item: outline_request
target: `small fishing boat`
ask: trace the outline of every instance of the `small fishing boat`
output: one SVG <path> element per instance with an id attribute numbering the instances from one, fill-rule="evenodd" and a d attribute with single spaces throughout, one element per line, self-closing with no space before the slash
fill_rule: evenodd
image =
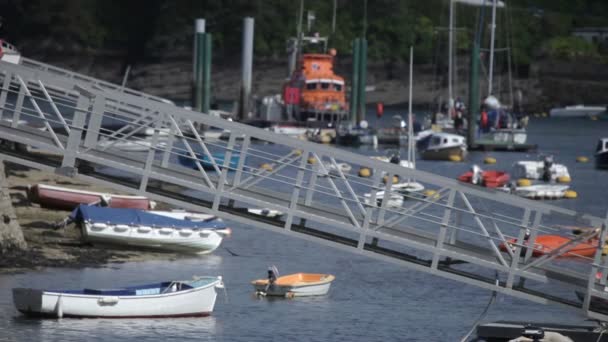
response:
<path id="1" fill-rule="evenodd" d="M 41 184 L 37 184 L 32 186 L 28 186 L 27 195 L 30 202 L 39 204 L 43 208 L 66 210 L 72 210 L 81 204 L 89 204 L 100 203 L 113 208 L 127 208 L 147 210 L 154 208 L 156 203 L 146 197 L 140 196 L 117 195 L 115 194 L 94 192 L 56 186 Z"/>
<path id="2" fill-rule="evenodd" d="M 535 257 L 539 257 L 547 254 L 573 240 L 567 237 L 556 235 L 538 235 L 536 239 L 533 249 L 532 255 Z M 576 243 L 568 247 L 560 257 L 592 257 L 595 255 L 597 248 L 597 239 L 593 239 L 592 241 Z M 513 251 L 518 239 L 511 239 L 506 243 Z M 503 242 L 499 247 L 501 250 L 506 252 L 506 246 Z M 528 242 L 525 240 L 524 246 L 528 247 Z M 523 248 L 521 253 L 525 253 L 525 248 Z"/>
<path id="3" fill-rule="evenodd" d="M 340 171 L 344 174 L 346 174 L 351 171 L 352 168 L 350 164 L 346 163 L 336 163 L 336 164 L 329 162 L 327 162 L 323 164 L 326 172 L 324 172 L 320 167 L 319 170 L 319 176 L 330 176 L 328 175 L 338 176 L 340 175 Z"/>
<path id="4" fill-rule="evenodd" d="M 328 293 L 332 282 L 335 278 L 333 275 L 327 274 L 297 273 L 278 277 L 272 281 L 268 279 L 258 279 L 251 282 L 258 294 L 273 296 L 292 297 L 313 296 L 324 295 Z"/>
<path id="5" fill-rule="evenodd" d="M 566 193 L 569 189 L 569 185 L 551 184 L 535 184 L 537 185 L 523 186 L 500 187 L 496 189 L 498 189 L 513 194 L 530 199 L 535 199 L 539 200 L 546 199 L 560 199 L 565 197 Z"/>
<path id="6" fill-rule="evenodd" d="M 196 155 L 201 166 L 206 170 L 214 170 L 212 159 L 205 154 L 197 153 Z M 195 169 L 198 169 L 195 160 L 189 156 L 180 154 L 178 158 L 179 163 L 184 166 Z M 237 168 L 240 158 L 240 154 L 236 154 L 232 153 L 228 166 L 229 171 L 233 171 Z M 212 156 L 213 160 L 219 169 L 223 168 L 224 162 L 225 154 L 221 153 L 213 153 Z"/>
<path id="7" fill-rule="evenodd" d="M 21 55 L 19 51 L 11 44 L 4 40 L 0 40 L 0 61 L 2 61 L 14 64 L 20 64 L 21 59 Z"/>
<path id="8" fill-rule="evenodd" d="M 578 117 L 589 117 L 603 113 L 607 110 L 607 106 L 588 106 L 580 104 L 578 105 L 552 108 L 549 113 L 550 117 L 561 117 L 565 118 Z"/>
<path id="9" fill-rule="evenodd" d="M 271 218 L 275 218 L 283 215 L 283 212 L 277 210 L 264 208 L 265 209 L 260 209 L 248 208 L 247 210 L 249 213 L 257 215 Z"/>
<path id="10" fill-rule="evenodd" d="M 109 208 L 81 205 L 70 214 L 71 220 L 80 224 L 84 241 L 90 242 L 132 246 L 149 248 L 188 253 L 203 254 L 210 253 L 220 246 L 223 238 L 231 234 L 231 230 L 221 220 L 199 221 L 191 221 L 173 218 L 135 209 Z"/>
<path id="11" fill-rule="evenodd" d="M 537 161 L 518 161 L 514 167 L 514 175 L 518 178 L 525 178 L 535 180 L 555 181 L 559 178 L 571 178 L 568 169 L 565 165 L 554 163 L 552 156 L 546 156 L 543 160 Z"/>
<path id="12" fill-rule="evenodd" d="M 102 149 L 112 148 L 127 152 L 146 152 L 152 149 L 161 149 L 167 147 L 166 142 L 159 142 L 154 145 L 152 141 L 143 139 L 135 139 L 131 140 L 102 140 L 98 142 L 97 146 Z"/>
<path id="13" fill-rule="evenodd" d="M 608 137 L 606 138 L 601 138 L 598 142 L 597 149 L 596 147 L 595 162 L 596 168 L 603 169 L 608 169 Z"/>
<path id="14" fill-rule="evenodd" d="M 472 170 L 465 173 L 459 176 L 458 180 L 462 182 L 485 186 L 486 187 L 493 188 L 505 186 L 510 180 L 510 175 L 506 172 L 494 170 L 483 170 L 476 165 L 473 165 Z"/>
<path id="15" fill-rule="evenodd" d="M 431 160 L 451 160 L 457 158 L 463 161 L 467 153 L 467 148 L 465 138 L 459 135 L 449 133 L 435 132 L 417 141 L 417 146 L 420 152 L 422 159 Z"/>
<path id="16" fill-rule="evenodd" d="M 391 185 L 391 192 L 387 203 L 387 207 L 397 208 L 401 207 L 406 199 L 411 198 L 424 198 L 423 192 L 425 188 L 421 183 L 413 181 L 408 181 L 395 184 Z M 384 199 L 385 191 L 376 191 L 376 205 L 381 206 Z M 364 194 L 365 204 L 371 204 L 371 193 Z"/>
<path id="17" fill-rule="evenodd" d="M 14 288 L 12 292 L 14 304 L 18 311 L 28 316 L 46 317 L 111 318 L 147 318 L 209 316 L 214 308 L 218 289 L 224 288 L 222 277 L 206 276 L 204 277 L 195 277 L 191 280 L 177 280 L 151 284 L 111 289 L 97 289 L 87 288 L 79 290 L 47 290 L 28 288 Z"/>
<path id="18" fill-rule="evenodd" d="M 398 165 L 409 168 L 414 168 L 414 163 L 408 160 L 402 159 L 396 155 L 394 155 L 390 157 L 386 156 L 374 156 L 370 158 L 372 158 L 380 161 L 387 162 L 391 162 L 391 160 L 398 162 Z M 393 159 L 393 156 L 395 156 L 395 159 Z"/>
<path id="19" fill-rule="evenodd" d="M 183 210 L 177 209 L 169 211 L 165 211 L 153 210 L 148 212 L 153 214 L 168 217 L 175 219 L 182 220 L 198 222 L 207 221 L 217 220 L 222 221 L 217 216 L 209 214 L 190 212 Z"/>

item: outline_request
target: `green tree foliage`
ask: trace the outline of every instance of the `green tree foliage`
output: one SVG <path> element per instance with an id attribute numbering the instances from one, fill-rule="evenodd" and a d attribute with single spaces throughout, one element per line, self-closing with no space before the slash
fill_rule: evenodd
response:
<path id="1" fill-rule="evenodd" d="M 567 36 L 551 38 L 546 44 L 545 48 L 548 55 L 555 58 L 574 59 L 578 57 L 595 58 L 599 57 L 597 46 L 579 37 Z"/>
<path id="2" fill-rule="evenodd" d="M 294 0 L 134 0 L 124 1 L 106 0 L 6 0 L 0 2 L 0 14 L 4 19 L 0 35 L 23 49 L 32 50 L 82 51 L 89 49 L 113 50 L 123 53 L 130 62 L 175 53 L 189 53 L 191 49 L 194 19 L 205 18 L 208 32 L 213 33 L 214 57 L 220 60 L 236 59 L 240 56 L 243 16 L 255 17 L 255 52 L 258 57 L 284 58 L 287 38 L 296 36 L 300 1 Z M 365 35 L 368 40 L 370 62 L 379 61 L 407 61 L 409 46 L 414 45 L 417 63 L 428 63 L 437 59 L 438 46 L 445 47 L 449 0 L 337 0 L 337 23 L 335 33 L 331 28 L 334 1 L 328 0 L 305 0 L 305 11 L 314 10 L 316 21 L 311 31 L 330 36 L 330 46 L 336 48 L 340 56 L 350 56 L 352 39 Z M 511 45 L 516 64 L 529 64 L 544 46 L 553 46 L 557 56 L 586 53 L 576 40 L 559 38 L 569 36 L 574 28 L 586 26 L 608 26 L 608 0 L 505 0 L 508 9 L 499 10 L 499 28 L 502 32 L 497 38 L 499 46 Z M 457 36 L 457 51 L 465 54 L 483 16 L 482 46 L 488 46 L 490 7 L 474 7 L 458 4 L 456 22 L 459 29 Z M 306 12 L 303 26 L 306 31 Z M 569 54 L 570 47 L 576 51 Z"/>

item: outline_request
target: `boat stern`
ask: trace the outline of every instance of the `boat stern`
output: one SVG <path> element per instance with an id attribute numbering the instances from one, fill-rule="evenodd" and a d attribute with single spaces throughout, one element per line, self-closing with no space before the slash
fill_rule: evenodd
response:
<path id="1" fill-rule="evenodd" d="M 13 301 L 15 306 L 17 310 L 25 314 L 38 314 L 42 313 L 43 305 L 43 290 L 34 289 L 28 288 L 15 288 L 12 290 L 13 294 Z"/>

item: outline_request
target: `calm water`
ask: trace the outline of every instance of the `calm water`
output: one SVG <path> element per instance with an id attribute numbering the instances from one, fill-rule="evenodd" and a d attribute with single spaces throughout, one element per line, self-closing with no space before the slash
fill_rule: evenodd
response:
<path id="1" fill-rule="evenodd" d="M 14 275 L 0 275 L 0 341 L 161 341 L 165 340 L 192 341 L 457 341 L 466 333 L 483 310 L 491 295 L 489 291 L 344 252 L 313 243 L 237 224 L 232 224 L 234 234 L 212 255 L 173 261 L 159 261 L 110 265 L 104 269 L 49 269 Z M 135 320 L 75 319 L 49 320 L 25 319 L 14 309 L 10 290 L 14 287 L 74 288 L 91 287 L 107 287 L 189 277 L 193 275 L 223 275 L 226 285 L 226 295 L 220 294 L 212 317 L 189 319 L 139 319 Z M 576 156 L 587 155 L 591 161 L 597 138 L 608 135 L 608 121 L 536 119 L 529 126 L 529 141 L 540 145 L 539 152 L 554 154 L 557 162 L 567 164 L 573 179 L 572 188 L 579 193 L 579 199 L 554 201 L 556 205 L 604 216 L 608 207 L 608 173 L 594 169 L 593 163 L 579 164 L 575 162 Z M 312 272 L 332 273 L 337 277 L 327 297 L 288 300 L 257 299 L 253 296 L 250 280 L 265 276 L 267 265 L 276 264 L 281 273 Z M 542 306 L 500 295 L 483 322 L 505 319 L 575 323 L 584 322 L 585 318 L 577 311 L 554 306 Z M 418 168 L 454 178 L 469 168 L 470 163 L 429 162 L 419 161 Z M 508 169 L 517 160 L 536 158 L 536 154 L 512 153 L 491 153 L 498 161 L 496 168 Z M 487 154 L 474 152 L 469 161 L 480 163 Z M 363 148 L 358 152 L 366 154 L 382 154 L 382 150 L 377 151 Z"/>

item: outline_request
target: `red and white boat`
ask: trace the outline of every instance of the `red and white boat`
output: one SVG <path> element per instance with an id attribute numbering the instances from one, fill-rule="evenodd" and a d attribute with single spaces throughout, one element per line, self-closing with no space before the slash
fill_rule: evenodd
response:
<path id="1" fill-rule="evenodd" d="M 567 237 L 556 235 L 538 235 L 535 242 L 532 255 L 535 257 L 539 257 L 549 253 L 571 241 L 571 239 Z M 560 256 L 563 257 L 594 257 L 597 249 L 598 239 L 593 239 L 586 242 L 575 243 L 568 247 L 565 253 Z M 518 239 L 511 239 L 506 242 L 513 251 Z M 506 247 L 504 243 L 499 246 L 502 251 L 506 251 Z M 528 246 L 528 241 L 524 241 L 524 245 Z M 525 248 L 521 250 L 525 254 Z"/>
<path id="2" fill-rule="evenodd" d="M 31 202 L 36 203 L 45 208 L 54 209 L 72 210 L 80 204 L 85 204 L 104 203 L 108 206 L 114 208 L 127 208 L 149 210 L 154 208 L 155 202 L 146 197 L 142 196 L 119 195 L 108 193 L 103 193 L 79 190 L 70 188 L 41 184 L 28 187 L 27 195 Z"/>
<path id="3" fill-rule="evenodd" d="M 458 181 L 480 185 L 490 188 L 504 187 L 508 183 L 510 179 L 510 175 L 506 172 L 495 170 L 481 170 L 478 166 L 474 165 L 471 171 L 466 172 L 458 177 Z"/>

